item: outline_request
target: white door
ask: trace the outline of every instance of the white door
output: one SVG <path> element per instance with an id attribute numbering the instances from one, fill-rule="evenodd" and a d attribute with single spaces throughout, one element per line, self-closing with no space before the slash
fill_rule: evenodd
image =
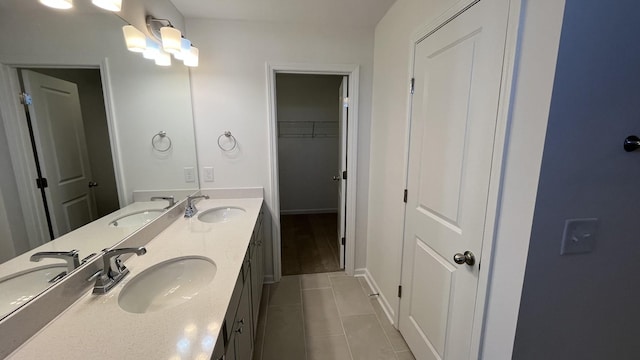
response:
<path id="1" fill-rule="evenodd" d="M 78 91 L 77 86 L 73 83 L 31 71 L 22 70 L 22 74 L 25 90 L 32 97 L 32 103 L 29 107 L 29 113 L 33 127 L 35 143 L 43 177 L 47 179 L 48 186 L 45 190 L 54 236 L 58 237 L 95 219 L 96 207 L 89 185 L 92 178 L 90 169 Z"/>
<path id="2" fill-rule="evenodd" d="M 345 267 L 345 244 L 343 244 L 342 239 L 346 238 L 346 221 L 345 217 L 346 209 L 346 180 L 342 175 L 346 174 L 347 166 L 347 131 L 348 107 L 349 103 L 348 98 L 348 76 L 344 76 L 339 89 L 339 122 L 338 126 L 339 132 L 338 137 L 340 142 L 339 147 L 339 166 L 337 179 L 339 179 L 338 194 L 339 198 L 338 215 L 338 242 L 340 262 L 341 269 Z"/>
<path id="3" fill-rule="evenodd" d="M 470 354 L 470 346 L 489 186 L 507 21 L 508 0 L 482 0 L 416 44 L 414 68 L 415 90 L 412 103 L 408 179 L 408 196 L 406 210 L 402 273 L 402 293 L 400 309 L 400 330 L 417 359 L 443 359 L 450 360 L 475 359 L 477 354 Z M 475 255 L 475 264 L 454 263 L 454 254 L 464 254 L 467 250 Z"/>

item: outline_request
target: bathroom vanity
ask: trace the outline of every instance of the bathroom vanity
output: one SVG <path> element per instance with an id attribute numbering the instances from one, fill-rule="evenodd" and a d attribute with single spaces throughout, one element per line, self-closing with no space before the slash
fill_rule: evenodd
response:
<path id="1" fill-rule="evenodd" d="M 90 288 L 78 300 L 10 355 L 9 359 L 55 358 L 60 359 L 200 359 L 250 360 L 252 354 L 263 282 L 263 198 L 259 197 L 226 199 L 203 199 L 196 202 L 199 211 L 190 219 L 175 215 L 185 208 L 179 205 L 151 223 L 166 221 L 168 226 L 153 238 L 129 237 L 112 249 L 145 246 L 147 254 L 129 257 L 124 264 L 131 273 L 104 295 L 95 295 Z"/>

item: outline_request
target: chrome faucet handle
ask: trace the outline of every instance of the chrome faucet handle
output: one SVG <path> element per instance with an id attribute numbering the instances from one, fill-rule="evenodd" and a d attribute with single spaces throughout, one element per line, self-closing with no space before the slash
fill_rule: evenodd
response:
<path id="1" fill-rule="evenodd" d="M 43 259 L 46 258 L 61 259 L 67 261 L 67 273 L 71 272 L 76 268 L 80 266 L 79 251 L 75 249 L 74 250 L 63 252 L 38 252 L 31 255 L 30 261 L 34 262 L 38 262 Z"/>
<path id="2" fill-rule="evenodd" d="M 174 206 L 175 204 L 175 200 L 174 196 L 155 196 L 150 198 L 150 201 L 162 200 L 166 200 L 169 201 L 169 205 L 163 209 L 168 209 Z"/>
<path id="3" fill-rule="evenodd" d="M 207 195 L 201 195 L 197 196 L 188 196 L 187 199 L 187 205 L 186 205 L 184 217 L 186 218 L 190 218 L 198 212 L 198 210 L 193 203 L 193 200 L 201 198 L 207 199 L 211 198 Z"/>
<path id="4" fill-rule="evenodd" d="M 103 269 L 95 275 L 97 276 L 96 284 L 93 291 L 94 294 L 105 294 L 121 281 L 130 271 L 124 266 L 123 261 L 118 257 L 121 255 L 131 253 L 140 256 L 146 254 L 146 248 L 142 247 L 137 248 L 122 248 L 109 250 L 105 249 L 105 253 L 103 255 Z"/>

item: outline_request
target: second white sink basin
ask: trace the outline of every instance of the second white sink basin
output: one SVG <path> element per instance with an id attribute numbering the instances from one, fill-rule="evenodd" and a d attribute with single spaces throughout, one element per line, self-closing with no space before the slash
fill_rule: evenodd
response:
<path id="1" fill-rule="evenodd" d="M 219 208 L 214 208 L 204 211 L 198 216 L 198 220 L 209 223 L 218 223 L 231 221 L 234 218 L 244 215 L 247 211 L 245 209 L 237 207 L 217 207 Z"/>
<path id="2" fill-rule="evenodd" d="M 201 289 L 210 283 L 215 276 L 217 268 L 214 262 L 207 258 L 194 256 L 175 258 L 155 265 L 144 271 L 135 277 L 122 289 L 118 299 L 119 306 L 127 312 L 136 313 L 145 313 L 157 311 L 175 306 L 188 301 L 197 295 Z"/>
<path id="3" fill-rule="evenodd" d="M 66 265 L 46 265 L 17 273 L 0 280 L 0 318 L 34 297 L 51 285 L 49 282 L 59 274 L 67 270 Z"/>
<path id="4" fill-rule="evenodd" d="M 147 209 L 127 214 L 118 218 L 117 218 L 109 223 L 109 226 L 114 227 L 123 227 L 127 228 L 136 227 L 140 227 L 150 222 L 156 218 L 166 210 L 160 209 Z"/>

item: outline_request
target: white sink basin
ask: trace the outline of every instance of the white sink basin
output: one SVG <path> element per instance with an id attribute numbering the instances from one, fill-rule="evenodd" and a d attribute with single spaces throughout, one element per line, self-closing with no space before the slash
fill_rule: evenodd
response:
<path id="1" fill-rule="evenodd" d="M 144 313 L 153 312 L 169 308 L 187 302 L 198 294 L 202 288 L 209 284 L 215 276 L 217 268 L 214 262 L 207 258 L 195 257 L 179 257 L 155 265 L 144 271 L 135 277 L 122 289 L 118 298 L 118 303 L 123 310 L 133 313 Z"/>
<path id="2" fill-rule="evenodd" d="M 109 223 L 109 226 L 114 227 L 118 227 L 129 228 L 134 227 L 138 228 L 150 222 L 156 218 L 166 210 L 160 209 L 147 209 L 127 214 L 118 218 L 117 218 Z"/>
<path id="3" fill-rule="evenodd" d="M 217 207 L 219 208 L 214 208 L 204 211 L 198 216 L 198 220 L 209 223 L 215 223 L 228 222 L 237 217 L 244 215 L 247 211 L 245 209 L 237 207 Z"/>
<path id="4" fill-rule="evenodd" d="M 67 270 L 67 265 L 49 265 L 30 269 L 8 276 L 0 281 L 0 317 L 12 311 L 40 293 L 51 285 L 49 281 L 62 272 Z"/>

